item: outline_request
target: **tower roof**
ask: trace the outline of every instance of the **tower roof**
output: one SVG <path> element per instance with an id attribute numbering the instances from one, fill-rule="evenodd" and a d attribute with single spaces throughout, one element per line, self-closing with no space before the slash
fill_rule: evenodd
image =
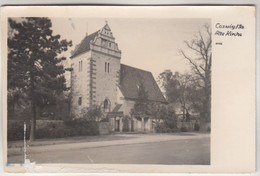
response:
<path id="1" fill-rule="evenodd" d="M 97 37 L 100 30 L 97 31 L 87 36 L 81 41 L 79 45 L 78 44 L 72 54 L 71 58 L 72 58 L 84 52 L 86 52 L 90 50 L 90 42 L 95 39 L 96 35 Z"/>

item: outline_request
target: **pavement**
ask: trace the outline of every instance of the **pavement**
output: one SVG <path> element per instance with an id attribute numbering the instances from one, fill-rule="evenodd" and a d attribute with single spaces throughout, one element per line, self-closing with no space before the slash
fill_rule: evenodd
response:
<path id="1" fill-rule="evenodd" d="M 67 150 L 71 150 L 72 151 L 78 149 L 83 149 L 94 148 L 114 146 L 130 145 L 139 144 L 147 144 L 156 142 L 163 142 L 179 140 L 198 139 L 209 138 L 210 134 L 196 133 L 188 133 L 160 134 L 156 133 L 144 134 L 123 134 L 119 133 L 119 134 L 108 135 L 98 136 L 88 136 L 80 137 L 66 138 L 50 140 L 39 140 L 32 142 L 27 141 L 27 147 L 26 149 L 29 154 L 34 154 L 55 151 L 59 151 L 59 152 Z M 19 155 L 23 155 L 23 148 L 24 144 L 23 141 L 17 141 L 13 142 L 8 142 L 8 157 Z"/>
<path id="2" fill-rule="evenodd" d="M 29 155 L 28 158 L 31 162 L 39 164 L 63 163 L 66 164 L 152 164 L 175 165 L 210 165 L 210 138 L 199 138 L 197 139 L 178 140 L 174 140 L 159 142 L 154 142 L 134 144 L 121 145 L 117 145 L 101 147 L 85 148 L 80 148 L 76 150 L 67 149 L 55 151 L 50 151 L 42 153 L 34 153 Z M 23 156 L 14 156 L 8 158 L 10 163 L 15 163 L 23 162 Z"/>

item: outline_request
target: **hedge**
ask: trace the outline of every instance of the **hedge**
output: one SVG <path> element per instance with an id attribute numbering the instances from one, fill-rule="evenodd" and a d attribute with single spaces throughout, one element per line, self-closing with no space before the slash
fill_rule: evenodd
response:
<path id="1" fill-rule="evenodd" d="M 75 119 L 77 120 L 73 120 L 64 122 L 64 125 L 61 125 L 61 123 L 55 123 L 55 121 L 51 122 L 48 122 L 48 125 L 36 129 L 36 139 L 49 138 L 61 138 L 75 136 L 81 136 L 98 135 L 99 133 L 98 122 L 94 121 L 88 121 L 84 119 Z M 20 121 L 16 121 L 8 122 L 8 134 L 7 132 L 8 141 L 17 140 L 23 140 L 24 138 L 24 121 Z M 26 138 L 29 139 L 30 131 L 30 123 L 26 122 L 27 127 L 26 130 Z"/>

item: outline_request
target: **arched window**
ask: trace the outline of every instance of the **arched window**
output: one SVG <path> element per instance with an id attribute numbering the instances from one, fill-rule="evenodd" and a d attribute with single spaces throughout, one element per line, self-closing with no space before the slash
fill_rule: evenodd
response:
<path id="1" fill-rule="evenodd" d="M 105 99 L 103 104 L 104 112 L 110 112 L 111 103 L 110 102 L 108 99 Z"/>

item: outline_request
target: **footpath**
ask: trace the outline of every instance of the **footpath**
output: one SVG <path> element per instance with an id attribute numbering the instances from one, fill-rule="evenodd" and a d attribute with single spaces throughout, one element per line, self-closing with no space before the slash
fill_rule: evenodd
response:
<path id="1" fill-rule="evenodd" d="M 211 134 L 195 133 L 190 133 L 168 134 L 160 134 L 156 133 L 142 134 L 123 134 L 119 133 L 119 134 L 106 135 L 100 136 L 92 136 L 76 137 L 66 138 L 51 140 L 40 140 L 32 142 L 27 142 L 26 149 L 29 154 L 34 153 L 41 153 L 49 151 L 73 150 L 88 148 L 103 147 L 119 145 L 141 144 L 145 143 L 162 142 L 176 140 L 198 139 L 203 138 L 209 138 Z M 8 142 L 8 156 L 23 155 L 24 145 L 23 141 Z"/>

